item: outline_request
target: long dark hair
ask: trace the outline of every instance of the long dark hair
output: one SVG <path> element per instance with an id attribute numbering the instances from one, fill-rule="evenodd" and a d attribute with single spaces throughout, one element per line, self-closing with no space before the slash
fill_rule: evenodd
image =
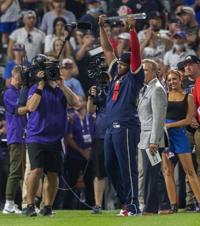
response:
<path id="1" fill-rule="evenodd" d="M 56 25 L 57 23 L 61 21 L 61 23 L 62 21 L 65 26 L 67 23 L 67 21 L 62 17 L 58 17 L 54 20 L 53 25 L 53 34 L 55 34 L 56 30 L 55 31 Z"/>

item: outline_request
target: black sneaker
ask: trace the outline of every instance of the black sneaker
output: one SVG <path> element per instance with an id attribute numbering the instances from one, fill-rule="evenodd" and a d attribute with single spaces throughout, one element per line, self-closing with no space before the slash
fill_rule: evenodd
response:
<path id="1" fill-rule="evenodd" d="M 40 210 L 40 214 L 44 216 L 52 216 L 53 215 L 51 206 L 44 206 L 43 209 Z"/>
<path id="2" fill-rule="evenodd" d="M 171 204 L 171 212 L 173 213 L 177 213 L 178 211 L 178 209 L 177 204 Z"/>
<path id="3" fill-rule="evenodd" d="M 27 206 L 26 213 L 25 212 L 26 216 L 31 216 L 29 217 L 37 216 L 37 213 L 36 213 L 34 204 L 30 204 Z"/>
<path id="4" fill-rule="evenodd" d="M 190 204 L 186 206 L 185 210 L 188 212 L 196 212 L 196 205 L 194 204 Z"/>
<path id="5" fill-rule="evenodd" d="M 95 206 L 92 208 L 92 212 L 90 213 L 95 214 L 101 214 L 102 212 L 102 208 L 99 206 Z"/>

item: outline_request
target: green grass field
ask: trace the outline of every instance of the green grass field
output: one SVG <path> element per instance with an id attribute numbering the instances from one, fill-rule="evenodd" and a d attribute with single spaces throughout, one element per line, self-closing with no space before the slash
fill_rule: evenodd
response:
<path id="1" fill-rule="evenodd" d="M 6 215 L 0 214 L 0 226 L 200 226 L 200 213 L 185 213 L 181 212 L 177 214 L 170 215 L 154 216 L 130 217 L 120 217 L 116 216 L 117 211 L 105 211 L 100 215 L 93 215 L 88 211 L 56 211 L 56 214 L 52 217 L 44 217 L 40 216 L 29 218 L 31 217 L 27 217 L 20 215 Z"/>

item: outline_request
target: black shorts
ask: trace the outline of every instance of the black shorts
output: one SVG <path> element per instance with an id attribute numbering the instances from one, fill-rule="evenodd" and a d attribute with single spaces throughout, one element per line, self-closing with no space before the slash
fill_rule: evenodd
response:
<path id="1" fill-rule="evenodd" d="M 94 176 L 100 179 L 102 179 L 107 176 L 106 175 L 104 163 L 104 139 L 94 139 L 93 142 L 93 160 L 94 172 Z"/>
<path id="2" fill-rule="evenodd" d="M 40 168 L 44 169 L 44 172 L 54 172 L 59 174 L 63 174 L 64 158 L 63 151 L 61 142 L 56 142 L 58 143 L 50 144 L 30 143 L 28 145 L 28 151 L 30 162 L 31 170 L 38 168 Z"/>

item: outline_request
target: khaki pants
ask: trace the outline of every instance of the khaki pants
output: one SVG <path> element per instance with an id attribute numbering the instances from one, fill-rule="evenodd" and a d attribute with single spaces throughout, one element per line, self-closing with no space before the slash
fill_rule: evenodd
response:
<path id="1" fill-rule="evenodd" d="M 15 199 L 16 191 L 18 187 L 22 182 L 23 178 L 23 169 L 22 164 L 24 152 L 24 144 L 21 144 L 18 143 L 14 144 L 8 145 L 9 157 L 9 173 L 6 186 L 6 200 L 13 200 Z"/>

